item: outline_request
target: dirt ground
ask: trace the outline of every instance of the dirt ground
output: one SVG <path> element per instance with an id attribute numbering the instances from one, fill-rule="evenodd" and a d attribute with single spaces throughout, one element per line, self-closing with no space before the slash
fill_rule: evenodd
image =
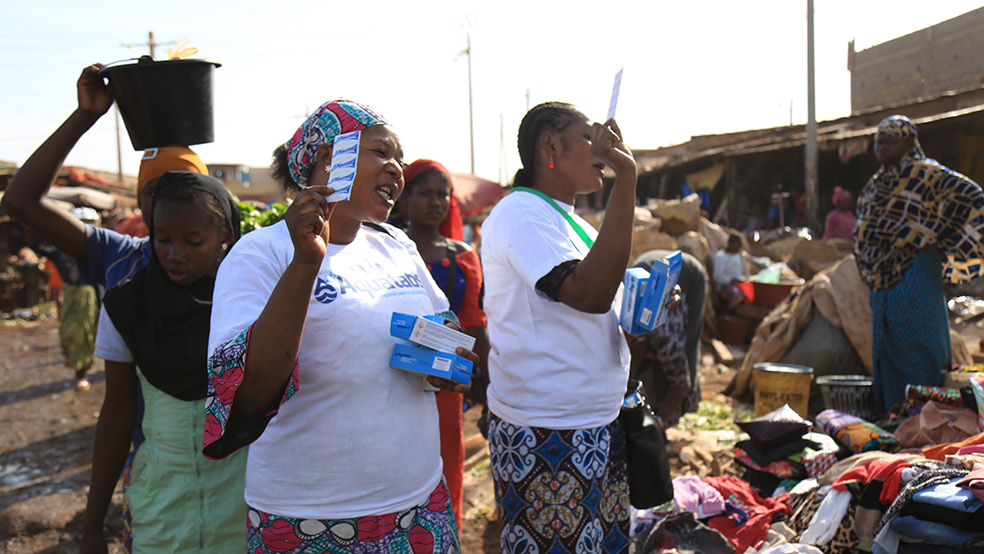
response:
<path id="1" fill-rule="evenodd" d="M 84 393 L 75 392 L 73 372 L 63 366 L 57 336 L 57 320 L 0 327 L 0 552 L 19 553 L 69 553 L 77 550 L 91 467 L 94 432 L 105 388 L 103 364 L 98 359 L 91 373 L 92 389 Z M 462 532 L 462 551 L 466 553 L 498 553 L 498 530 L 487 445 L 475 426 L 480 410 L 474 409 L 465 413 L 466 460 L 464 520 Z M 118 490 L 105 528 L 110 552 L 120 552 L 121 525 L 119 521 L 121 495 Z M 720 391 L 732 376 L 712 367 L 706 371 L 709 381 L 702 377 L 706 391 Z"/>
<path id="2" fill-rule="evenodd" d="M 91 374 L 92 389 L 84 393 L 75 392 L 73 372 L 63 366 L 57 338 L 57 320 L 0 326 L 0 552 L 19 553 L 76 553 L 91 467 L 93 437 L 104 391 L 104 373 L 101 361 L 97 361 Z M 462 532 L 462 552 L 469 553 L 498 553 L 498 530 L 487 445 L 474 424 L 480 411 L 473 409 L 465 413 L 466 460 L 464 520 Z M 713 445 L 716 441 L 712 433 L 707 437 L 668 433 L 673 451 L 671 462 L 675 474 L 692 473 L 702 454 L 709 469 L 716 464 L 699 445 Z M 704 398 L 725 399 L 717 394 L 731 381 L 734 370 L 715 361 L 706 348 L 699 370 Z M 121 525 L 119 521 L 121 495 L 118 490 L 105 527 L 110 552 L 120 552 Z M 980 328 L 970 324 L 961 330 L 970 348 L 980 334 Z M 727 452 L 712 452 L 713 458 L 727 464 Z M 744 352 L 736 351 L 737 366 Z"/>

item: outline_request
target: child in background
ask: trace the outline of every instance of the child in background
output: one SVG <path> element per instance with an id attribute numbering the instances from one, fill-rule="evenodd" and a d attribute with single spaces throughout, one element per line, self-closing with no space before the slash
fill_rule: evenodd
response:
<path id="1" fill-rule="evenodd" d="M 489 346 L 485 314 L 482 306 L 483 280 L 480 261 L 475 251 L 463 241 L 462 222 L 457 203 L 453 195 L 451 175 L 443 165 L 433 160 L 418 159 L 404 169 L 405 190 L 402 197 L 406 207 L 409 221 L 408 232 L 438 286 L 442 288 L 463 330 L 476 339 L 474 350 L 480 357 L 481 378 L 473 380 L 470 399 L 484 404 L 487 382 L 487 357 Z M 444 471 L 459 530 L 462 521 L 464 455 L 463 419 L 462 415 L 463 393 L 443 389 L 436 394 L 441 438 L 441 454 L 444 465 Z"/>

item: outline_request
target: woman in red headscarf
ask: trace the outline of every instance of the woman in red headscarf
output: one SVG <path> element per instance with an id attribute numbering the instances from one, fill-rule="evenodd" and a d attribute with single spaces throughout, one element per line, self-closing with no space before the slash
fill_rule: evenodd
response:
<path id="1" fill-rule="evenodd" d="M 853 198 L 850 192 L 839 186 L 835 186 L 833 194 L 833 201 L 834 207 L 828 214 L 825 221 L 823 239 L 840 239 L 849 241 L 853 241 L 853 231 L 855 226 L 854 205 Z"/>
<path id="2" fill-rule="evenodd" d="M 409 225 L 408 234 L 415 243 L 435 281 L 443 290 L 464 331 L 477 339 L 474 350 L 480 357 L 480 367 L 483 383 L 473 383 L 472 390 L 476 399 L 483 402 L 487 376 L 487 355 L 489 347 L 485 313 L 482 306 L 483 278 L 478 254 L 463 241 L 462 222 L 457 202 L 452 193 L 452 177 L 442 164 L 432 160 L 419 159 L 404 169 L 405 191 L 401 203 L 405 203 Z M 444 464 L 444 470 L 459 530 L 461 526 L 463 495 L 464 447 L 462 424 L 462 393 L 442 389 L 437 395 L 441 441 L 441 453 Z"/>

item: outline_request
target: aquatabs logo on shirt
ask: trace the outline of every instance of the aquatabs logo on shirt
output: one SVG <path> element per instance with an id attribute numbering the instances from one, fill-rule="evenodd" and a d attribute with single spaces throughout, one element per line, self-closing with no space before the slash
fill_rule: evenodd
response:
<path id="1" fill-rule="evenodd" d="M 327 277 L 318 276 L 313 295 L 319 303 L 328 304 L 334 301 L 341 295 L 356 293 L 367 294 L 373 298 L 411 294 L 422 294 L 423 287 L 419 276 L 409 273 L 396 276 L 385 276 L 372 277 L 368 275 L 350 279 L 331 272 Z"/>

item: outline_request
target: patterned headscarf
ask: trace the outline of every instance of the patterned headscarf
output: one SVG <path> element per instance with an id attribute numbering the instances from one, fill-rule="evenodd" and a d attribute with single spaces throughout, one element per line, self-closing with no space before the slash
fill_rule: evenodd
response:
<path id="1" fill-rule="evenodd" d="M 945 281 L 956 282 L 965 281 L 984 274 L 984 241 L 984 193 L 976 183 L 925 155 L 918 143 L 915 126 L 909 118 L 895 114 L 880 122 L 877 133 L 914 141 L 914 147 L 891 166 L 882 166 L 868 181 L 858 199 L 857 222 L 854 232 L 856 261 L 862 278 L 872 291 L 882 290 L 899 282 L 903 274 L 915 262 L 915 253 L 924 248 L 938 248 L 944 257 L 942 272 Z"/>
<path id="2" fill-rule="evenodd" d="M 914 155 L 920 157 L 926 157 L 919 142 L 915 124 L 907 116 L 898 114 L 887 117 L 880 122 L 875 135 L 881 135 L 894 137 L 903 140 L 912 140 L 914 145 L 909 155 Z"/>
<path id="3" fill-rule="evenodd" d="M 290 140 L 286 143 L 288 167 L 291 175 L 295 182 L 302 186 L 308 186 L 308 176 L 315 160 L 317 150 L 323 144 L 332 144 L 337 135 L 360 130 L 377 125 L 388 124 L 387 120 L 365 105 L 342 99 L 327 102 L 320 107 L 299 127 Z"/>

